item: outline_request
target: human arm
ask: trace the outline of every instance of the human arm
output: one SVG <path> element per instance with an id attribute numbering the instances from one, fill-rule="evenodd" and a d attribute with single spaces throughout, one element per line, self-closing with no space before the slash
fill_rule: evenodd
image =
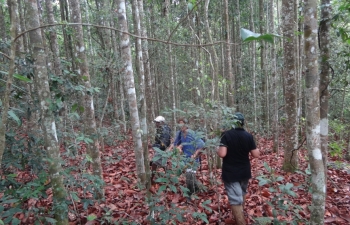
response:
<path id="1" fill-rule="evenodd" d="M 250 151 L 251 156 L 255 158 L 259 158 L 260 157 L 260 153 L 259 149 L 254 149 Z"/>
<path id="2" fill-rule="evenodd" d="M 226 156 L 227 152 L 227 147 L 225 146 L 219 146 L 218 150 L 217 148 L 217 153 L 220 158 L 224 158 Z"/>

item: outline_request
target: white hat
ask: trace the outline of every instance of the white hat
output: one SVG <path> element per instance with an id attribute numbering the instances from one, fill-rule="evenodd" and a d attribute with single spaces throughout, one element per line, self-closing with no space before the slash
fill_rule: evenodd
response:
<path id="1" fill-rule="evenodd" d="M 155 122 L 165 122 L 165 118 L 163 116 L 159 116 L 155 118 L 154 121 Z"/>

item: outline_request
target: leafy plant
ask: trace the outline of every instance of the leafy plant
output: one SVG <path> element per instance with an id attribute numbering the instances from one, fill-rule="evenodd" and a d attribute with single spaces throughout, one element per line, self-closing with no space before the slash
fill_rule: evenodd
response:
<path id="1" fill-rule="evenodd" d="M 275 225 L 284 224 L 289 224 L 298 225 L 298 223 L 304 223 L 307 221 L 298 213 L 304 210 L 301 206 L 295 204 L 289 199 L 297 196 L 293 189 L 293 188 L 297 188 L 291 183 L 281 184 L 280 182 L 285 179 L 281 176 L 276 176 L 274 170 L 264 161 L 264 166 L 268 173 L 267 175 L 263 175 L 256 177 L 259 181 L 259 186 L 268 186 L 268 193 L 264 193 L 262 194 L 271 197 L 269 201 L 266 202 L 269 207 L 271 207 L 272 218 L 268 217 L 264 217 L 256 218 L 254 219 L 260 224 L 270 224 L 271 222 Z M 280 218 L 286 217 L 290 217 L 290 216 L 294 217 L 292 221 L 287 222 Z"/>

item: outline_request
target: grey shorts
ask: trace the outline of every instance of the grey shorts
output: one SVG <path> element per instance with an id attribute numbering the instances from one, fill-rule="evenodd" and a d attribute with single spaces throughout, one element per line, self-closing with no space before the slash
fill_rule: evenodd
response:
<path id="1" fill-rule="evenodd" d="M 165 166 L 167 162 L 167 158 L 163 156 L 162 155 L 161 153 L 157 152 L 155 152 L 155 154 L 152 160 L 152 162 L 158 166 L 163 167 Z"/>
<path id="2" fill-rule="evenodd" d="M 238 182 L 236 182 L 228 183 L 224 182 L 225 189 L 227 193 L 230 205 L 242 205 L 243 201 L 243 196 L 247 194 L 247 188 L 249 179 Z"/>

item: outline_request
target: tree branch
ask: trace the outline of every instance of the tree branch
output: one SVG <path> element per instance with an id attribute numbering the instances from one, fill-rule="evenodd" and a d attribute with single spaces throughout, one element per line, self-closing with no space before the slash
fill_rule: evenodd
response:
<path id="1" fill-rule="evenodd" d="M 3 55 L 10 60 L 11 60 L 11 57 L 4 53 L 0 51 L 0 54 Z"/>
<path id="2" fill-rule="evenodd" d="M 67 26 L 65 25 L 72 26 L 79 25 L 86 26 L 90 26 L 99 28 L 103 28 L 113 30 L 121 33 L 126 34 L 139 39 L 162 43 L 166 44 L 170 44 L 176 46 L 195 47 L 199 47 L 210 46 L 214 45 L 221 44 L 240 45 L 239 44 L 233 43 L 229 43 L 225 41 L 218 41 L 211 43 L 195 45 L 197 44 L 184 44 L 157 39 L 153 38 L 149 38 L 138 36 L 134 34 L 127 32 L 111 27 L 84 23 L 57 23 L 55 24 L 48 24 L 27 30 L 17 35 L 15 39 L 13 40 L 15 41 L 20 37 L 25 34 L 32 31 L 43 28 L 57 26 Z"/>

